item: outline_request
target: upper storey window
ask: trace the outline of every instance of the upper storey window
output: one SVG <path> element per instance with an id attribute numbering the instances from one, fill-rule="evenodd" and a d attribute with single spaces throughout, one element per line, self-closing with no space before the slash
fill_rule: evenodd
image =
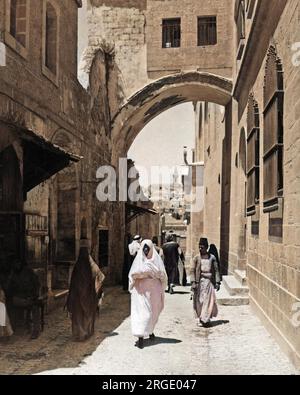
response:
<path id="1" fill-rule="evenodd" d="M 245 2 L 244 0 L 240 0 L 238 6 L 236 15 L 237 35 L 237 39 L 238 45 L 240 41 L 246 38 L 246 29 L 245 25 L 246 17 Z"/>
<path id="2" fill-rule="evenodd" d="M 181 19 L 179 18 L 175 18 L 171 19 L 164 19 L 162 25 L 162 29 L 163 29 L 162 33 L 163 37 L 162 40 L 162 44 L 163 48 L 179 48 L 181 45 Z"/>
<path id="3" fill-rule="evenodd" d="M 27 0 L 11 0 L 10 7 L 10 33 L 24 48 L 26 45 L 27 23 Z"/>
<path id="4" fill-rule="evenodd" d="M 57 52 L 58 42 L 57 38 L 58 24 L 58 20 L 55 8 L 49 3 L 47 3 L 46 13 L 45 34 L 45 65 L 53 74 L 57 74 Z"/>
<path id="5" fill-rule="evenodd" d="M 6 0 L 6 17 L 5 40 L 6 44 L 10 46 L 13 50 L 17 52 L 22 56 L 26 58 L 27 54 L 29 34 L 29 6 L 30 0 Z"/>
<path id="6" fill-rule="evenodd" d="M 207 17 L 198 17 L 198 46 L 202 46 L 215 45 L 217 44 L 217 17 L 215 16 L 211 16 Z"/>

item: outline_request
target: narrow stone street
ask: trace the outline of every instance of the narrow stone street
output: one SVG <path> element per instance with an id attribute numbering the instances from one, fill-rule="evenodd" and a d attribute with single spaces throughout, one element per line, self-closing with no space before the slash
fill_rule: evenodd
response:
<path id="1" fill-rule="evenodd" d="M 199 328 L 193 318 L 189 292 L 189 288 L 177 288 L 174 296 L 166 294 L 166 307 L 156 329 L 157 340 L 153 345 L 147 342 L 143 351 L 134 346 L 135 340 L 131 335 L 129 314 L 128 295 L 116 288 L 108 296 L 101 312 L 102 320 L 98 321 L 96 337 L 87 343 L 82 344 L 72 343 L 65 323 L 54 337 L 54 328 L 46 330 L 52 333 L 47 342 L 43 334 L 43 346 L 38 350 L 38 360 L 25 360 L 26 350 L 21 350 L 20 343 L 15 348 L 16 355 L 22 353 L 23 357 L 19 360 L 11 354 L 1 352 L 0 371 L 14 373 L 39 373 L 50 375 L 154 375 L 185 375 L 189 374 L 206 375 L 262 375 L 290 375 L 299 374 L 252 312 L 250 306 L 230 307 L 221 306 L 218 319 L 210 329 Z M 82 362 L 78 363 L 81 356 Z M 91 355 L 83 359 L 87 354 Z"/>

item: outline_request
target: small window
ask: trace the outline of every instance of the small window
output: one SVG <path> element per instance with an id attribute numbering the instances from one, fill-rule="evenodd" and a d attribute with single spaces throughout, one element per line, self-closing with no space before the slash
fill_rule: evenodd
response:
<path id="1" fill-rule="evenodd" d="M 246 15 L 245 2 L 244 0 L 240 0 L 238 6 L 236 16 L 237 36 L 237 42 L 239 46 L 239 44 L 241 40 L 245 39 L 246 35 Z"/>
<path id="2" fill-rule="evenodd" d="M 162 35 L 163 33 L 163 38 L 162 40 L 163 44 L 163 48 L 179 48 L 181 45 L 181 19 L 179 18 L 176 18 L 172 19 L 167 19 L 163 20 L 163 25 L 162 23 L 163 30 Z"/>
<path id="3" fill-rule="evenodd" d="M 217 43 L 217 20 L 216 16 L 213 16 L 209 17 L 199 17 L 198 20 L 198 46 L 216 45 Z"/>
<path id="4" fill-rule="evenodd" d="M 100 230 L 99 233 L 99 254 L 98 252 L 99 260 L 99 266 L 102 267 L 108 267 L 109 265 L 109 231 L 107 230 Z"/>
<path id="5" fill-rule="evenodd" d="M 27 0 L 11 0 L 10 5 L 10 22 L 9 20 L 10 26 L 9 33 L 24 47 L 26 47 L 27 23 Z"/>
<path id="6" fill-rule="evenodd" d="M 46 15 L 45 38 L 46 42 L 45 49 L 45 65 L 53 74 L 57 74 L 57 38 L 58 20 L 56 12 L 53 6 L 49 3 L 47 3 Z"/>

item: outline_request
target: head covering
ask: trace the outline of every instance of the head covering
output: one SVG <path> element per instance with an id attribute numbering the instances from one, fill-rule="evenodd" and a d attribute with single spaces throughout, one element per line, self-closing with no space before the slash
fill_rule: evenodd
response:
<path id="1" fill-rule="evenodd" d="M 133 242 L 128 246 L 130 255 L 133 256 L 135 256 L 137 254 L 141 247 L 140 241 L 141 239 L 141 237 L 137 235 L 136 237 L 135 235 Z"/>
<path id="2" fill-rule="evenodd" d="M 199 246 L 202 245 L 206 247 L 207 249 L 209 246 L 208 239 L 206 238 L 200 238 L 199 245 Z"/>
<path id="3" fill-rule="evenodd" d="M 156 236 L 155 235 L 152 239 L 152 243 L 156 245 L 158 245 L 158 237 Z"/>
<path id="4" fill-rule="evenodd" d="M 158 279 L 162 282 L 163 290 L 167 287 L 167 276 L 164 264 L 161 258 L 157 252 L 151 240 L 144 240 L 140 249 L 132 265 L 129 275 L 129 291 L 133 290 L 136 279 L 153 278 Z M 144 251 L 143 251 L 146 244 L 149 247 L 150 251 L 147 258 Z"/>
<path id="5" fill-rule="evenodd" d="M 133 240 L 135 241 L 139 241 L 143 238 L 139 235 L 136 235 Z"/>
<path id="6" fill-rule="evenodd" d="M 174 240 L 174 236 L 170 234 L 169 234 L 166 239 L 168 243 L 169 242 L 172 242 Z"/>

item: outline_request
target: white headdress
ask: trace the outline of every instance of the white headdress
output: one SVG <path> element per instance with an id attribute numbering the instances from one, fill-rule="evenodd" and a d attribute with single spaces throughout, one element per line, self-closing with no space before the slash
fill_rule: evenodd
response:
<path id="1" fill-rule="evenodd" d="M 167 276 L 164 264 L 161 258 L 157 252 L 151 240 L 144 240 L 132 265 L 129 275 L 129 290 L 132 290 L 137 279 L 149 278 L 153 278 L 158 279 L 162 282 L 163 290 L 167 287 Z M 149 258 L 146 256 L 143 250 L 146 244 L 149 247 L 150 251 L 148 255 L 152 258 Z"/>

